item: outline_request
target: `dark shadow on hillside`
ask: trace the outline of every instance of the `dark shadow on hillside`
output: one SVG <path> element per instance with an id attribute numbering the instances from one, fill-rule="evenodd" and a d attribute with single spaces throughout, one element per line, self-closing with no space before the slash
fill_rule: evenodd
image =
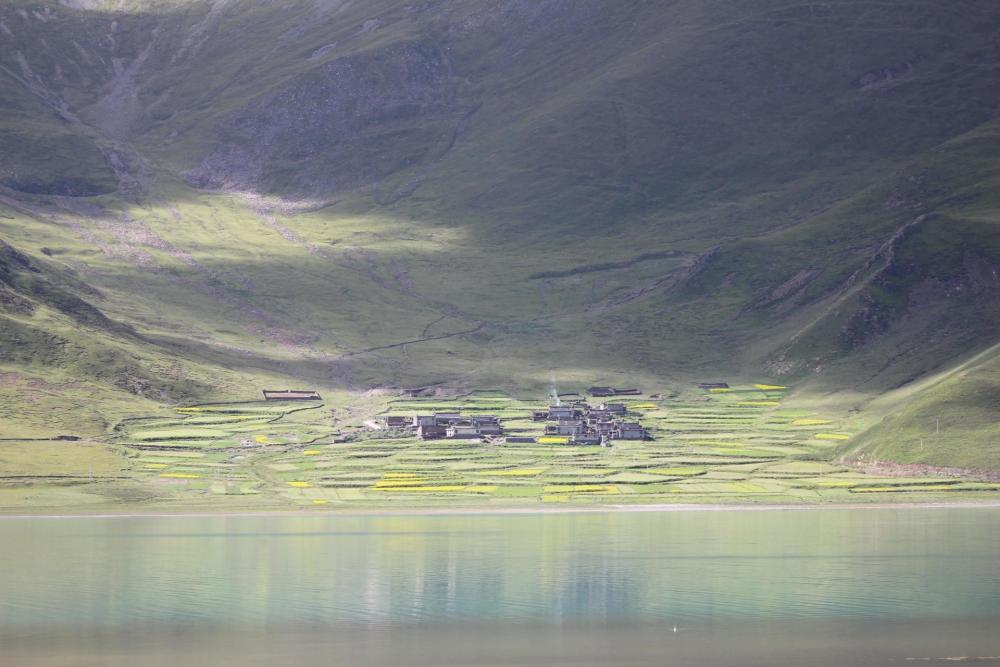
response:
<path id="1" fill-rule="evenodd" d="M 792 220 L 824 207 L 868 178 L 859 163 L 881 168 L 968 130 L 993 116 L 1000 99 L 995 35 L 1000 19 L 995 3 L 972 0 L 949 6 L 766 5 L 738 8 L 724 1 L 670 5 L 592 0 L 577 2 L 440 3 L 418 8 L 387 0 L 324 14 L 311 2 L 225 6 L 177 5 L 168 11 L 120 13 L 49 8 L 67 20 L 22 19 L 12 8 L 5 17 L 19 28 L 11 54 L 22 51 L 45 91 L 55 91 L 54 72 L 75 67 L 73 105 L 110 111 L 83 120 L 189 172 L 197 182 L 287 199 L 328 201 L 349 195 L 352 203 L 432 225 L 476 223 L 542 236 L 539 229 L 612 227 L 623 221 L 696 212 L 757 196 L 759 209 L 782 215 L 767 205 L 793 182 L 814 177 L 809 204 L 783 214 Z M 105 49 L 69 62 L 36 51 L 39 38 Z M 741 214 L 715 209 L 714 214 L 741 226 Z M 121 36 L 110 46 L 105 33 L 113 19 Z M 123 74 L 105 64 L 116 58 L 127 65 Z"/>

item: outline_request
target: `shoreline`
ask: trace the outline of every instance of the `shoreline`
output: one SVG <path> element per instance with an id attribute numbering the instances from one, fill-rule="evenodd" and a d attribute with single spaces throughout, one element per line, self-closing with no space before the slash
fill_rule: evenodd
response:
<path id="1" fill-rule="evenodd" d="M 27 519 L 77 519 L 208 518 L 360 517 L 375 516 L 435 516 L 508 515 L 525 516 L 536 515 L 701 512 L 814 511 L 818 510 L 907 509 L 1000 509 L 1000 500 L 984 501 L 941 501 L 902 503 L 855 503 L 755 505 L 745 504 L 675 504 L 574 506 L 566 507 L 465 507 L 443 508 L 434 507 L 350 509 L 333 510 L 329 509 L 218 511 L 136 512 L 81 512 L 0 514 L 0 520 Z"/>

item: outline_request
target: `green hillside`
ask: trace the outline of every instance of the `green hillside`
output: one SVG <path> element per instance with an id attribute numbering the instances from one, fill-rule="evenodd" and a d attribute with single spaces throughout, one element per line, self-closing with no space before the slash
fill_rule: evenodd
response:
<path id="1" fill-rule="evenodd" d="M 393 0 L 55 2 L 15 0 L 0 8 L 0 352 L 0 439 L 78 434 L 106 442 L 123 417 L 167 414 L 176 404 L 254 399 L 263 387 L 310 387 L 355 423 L 383 408 L 402 388 L 432 385 L 444 396 L 493 387 L 525 397 L 607 383 L 635 384 L 670 395 L 706 378 L 794 385 L 793 399 L 870 429 L 835 454 L 941 466 L 998 468 L 997 391 L 994 346 L 1000 343 L 1000 7 L 990 1 L 781 3 L 524 0 L 413 3 Z"/>
<path id="2" fill-rule="evenodd" d="M 954 466 L 970 468 L 997 468 L 1000 463 L 1000 423 L 997 419 L 997 407 L 1000 402 L 1000 359 L 995 346 L 947 372 L 932 375 L 906 388 L 892 392 L 879 400 L 889 416 L 867 432 L 856 453 L 876 460 L 939 466 Z"/>

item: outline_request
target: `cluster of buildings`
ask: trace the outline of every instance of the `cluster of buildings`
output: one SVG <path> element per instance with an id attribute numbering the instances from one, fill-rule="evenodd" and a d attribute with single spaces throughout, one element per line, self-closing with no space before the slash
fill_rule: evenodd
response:
<path id="1" fill-rule="evenodd" d="M 475 415 L 464 418 L 459 412 L 444 412 L 431 415 L 420 415 L 412 417 L 400 416 L 386 416 L 384 421 L 387 428 L 412 430 L 421 438 L 425 440 L 456 439 L 476 439 L 480 440 L 503 436 L 503 430 L 498 417 L 491 415 Z"/>
<path id="2" fill-rule="evenodd" d="M 553 390 L 553 404 L 544 410 L 534 411 L 531 416 L 534 422 L 544 423 L 544 436 L 558 436 L 559 440 L 548 441 L 607 446 L 612 440 L 651 440 L 650 433 L 629 410 L 625 403 L 608 401 L 595 406 L 589 403 L 579 394 L 559 395 Z M 463 415 L 459 412 L 437 412 L 433 414 L 410 416 L 384 416 L 381 421 L 386 429 L 409 432 L 425 440 L 463 439 L 490 442 L 502 438 L 509 443 L 535 443 L 537 433 L 506 435 L 498 417 L 492 414 Z M 640 389 L 596 386 L 589 388 L 587 393 L 594 397 L 632 396 L 642 394 Z M 574 396 L 577 400 L 566 402 L 559 400 L 564 396 Z"/>
<path id="3" fill-rule="evenodd" d="M 610 440 L 650 440 L 650 434 L 631 414 L 624 403 L 604 403 L 595 407 L 583 401 L 577 401 L 567 405 L 552 405 L 546 410 L 532 412 L 532 419 L 537 422 L 546 422 L 543 433 L 547 436 L 564 436 L 573 444 L 607 445 Z M 403 416 L 383 416 L 383 425 L 389 429 L 406 430 L 425 440 L 464 439 L 490 441 L 505 435 L 499 418 L 493 415 L 478 415 L 464 416 L 458 412 L 441 412 L 431 415 Z M 506 442 L 535 442 L 536 438 L 529 436 L 507 436 Z"/>
<path id="4" fill-rule="evenodd" d="M 547 411 L 537 411 L 533 413 L 533 421 L 556 422 L 545 425 L 545 434 L 553 436 L 567 436 L 574 444 L 599 444 L 604 445 L 611 440 L 643 440 L 650 439 L 649 433 L 640 423 L 629 418 L 630 413 L 624 403 L 603 403 L 595 407 L 581 400 L 567 405 L 554 405 L 549 407 Z"/>

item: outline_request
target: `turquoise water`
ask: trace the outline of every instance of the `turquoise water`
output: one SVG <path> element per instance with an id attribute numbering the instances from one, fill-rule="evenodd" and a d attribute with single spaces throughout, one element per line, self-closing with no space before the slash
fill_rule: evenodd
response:
<path id="1" fill-rule="evenodd" d="M 264 665 L 289 660 L 298 665 L 600 665 L 892 665 L 959 657 L 981 659 L 971 664 L 1000 664 L 1000 510 L 962 508 L 511 515 L 0 519 L 0 665 L 108 665 L 147 664 Z"/>

